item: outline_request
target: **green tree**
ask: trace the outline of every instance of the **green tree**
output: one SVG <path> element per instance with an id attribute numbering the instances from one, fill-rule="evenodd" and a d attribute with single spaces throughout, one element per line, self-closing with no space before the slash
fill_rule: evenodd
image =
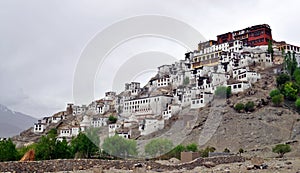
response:
<path id="1" fill-rule="evenodd" d="M 181 144 L 179 145 L 178 145 L 174 148 L 167 154 L 170 158 L 174 157 L 180 159 L 181 153 L 182 151 L 183 153 L 186 149 L 187 148 L 183 145 Z"/>
<path id="2" fill-rule="evenodd" d="M 198 151 L 198 147 L 197 144 L 193 143 L 190 144 L 186 146 L 186 150 L 189 151 L 195 152 Z"/>
<path id="3" fill-rule="evenodd" d="M 199 151 L 199 152 L 202 158 L 203 157 L 208 157 L 210 152 L 214 152 L 216 149 L 213 147 L 207 146 L 203 151 L 203 149 Z"/>
<path id="4" fill-rule="evenodd" d="M 300 84 L 300 68 L 297 67 L 293 74 L 293 78 L 298 85 Z"/>
<path id="5" fill-rule="evenodd" d="M 231 87 L 228 86 L 226 90 L 226 95 L 228 99 L 232 94 L 232 92 Z"/>
<path id="6" fill-rule="evenodd" d="M 281 94 L 277 95 L 276 95 L 271 98 L 272 103 L 276 106 L 280 106 L 284 101 L 284 96 Z"/>
<path id="7" fill-rule="evenodd" d="M 145 153 L 149 156 L 154 157 L 161 156 L 161 155 L 166 153 L 170 151 L 173 147 L 173 142 L 167 139 L 162 139 L 158 138 L 158 139 L 151 140 L 148 144 L 145 145 Z"/>
<path id="8" fill-rule="evenodd" d="M 129 156 L 132 157 L 137 155 L 138 154 L 137 149 L 137 145 L 135 140 L 127 139 L 126 139 L 123 137 L 116 135 L 115 136 L 106 138 L 103 143 L 102 147 L 105 152 L 112 156 L 118 157 L 125 158 Z"/>
<path id="9" fill-rule="evenodd" d="M 188 85 L 190 81 L 189 77 L 185 77 L 183 83 L 183 85 Z"/>
<path id="10" fill-rule="evenodd" d="M 46 160 L 53 159 L 55 158 L 54 154 L 55 150 L 55 144 L 56 140 L 51 138 L 47 136 L 42 136 L 37 144 L 35 154 L 35 159 L 38 160 Z"/>
<path id="11" fill-rule="evenodd" d="M 295 105 L 299 111 L 300 109 L 300 98 L 299 98 L 295 101 Z"/>
<path id="12" fill-rule="evenodd" d="M 236 111 L 241 112 L 243 109 L 244 111 L 245 105 L 242 103 L 237 103 L 234 108 Z"/>
<path id="13" fill-rule="evenodd" d="M 218 98 L 226 98 L 230 97 L 231 93 L 231 89 L 230 87 L 222 86 L 218 86 L 215 91 L 215 96 Z"/>
<path id="14" fill-rule="evenodd" d="M 268 47 L 267 52 L 271 55 L 271 59 L 273 63 L 273 61 L 274 53 L 272 40 L 269 40 L 268 43 Z"/>
<path id="15" fill-rule="evenodd" d="M 83 158 L 89 158 L 95 153 L 99 150 L 98 146 L 91 141 L 83 132 L 79 133 L 77 137 L 71 141 L 71 146 L 72 154 L 76 156 L 76 157 Z"/>
<path id="16" fill-rule="evenodd" d="M 240 157 L 242 154 L 243 152 L 244 154 L 244 149 L 242 148 L 240 148 L 239 151 Z"/>
<path id="17" fill-rule="evenodd" d="M 245 104 L 245 108 L 244 108 L 246 112 L 250 112 L 254 111 L 254 107 L 255 105 L 253 101 L 249 101 Z"/>
<path id="18" fill-rule="evenodd" d="M 55 159 L 67 159 L 72 158 L 72 154 L 71 149 L 69 146 L 67 141 L 66 140 L 66 139 L 61 140 L 63 141 L 56 141 L 55 148 L 54 147 L 55 152 L 54 150 L 54 155 Z"/>
<path id="19" fill-rule="evenodd" d="M 290 145 L 286 144 L 279 144 L 277 145 L 273 148 L 272 149 L 273 152 L 278 154 L 280 158 L 281 156 L 281 158 L 283 157 L 285 153 L 287 153 L 291 151 L 291 149 Z"/>
<path id="20" fill-rule="evenodd" d="M 230 150 L 227 148 L 225 148 L 223 152 L 226 153 L 230 153 Z"/>
<path id="21" fill-rule="evenodd" d="M 284 64 L 285 68 L 287 72 L 288 72 L 290 76 L 292 76 L 297 67 L 298 64 L 296 60 L 295 53 L 291 53 L 290 50 L 286 55 L 285 53 Z"/>
<path id="22" fill-rule="evenodd" d="M 269 97 L 272 97 L 280 94 L 280 91 L 277 89 L 275 89 L 271 91 L 269 95 L 271 96 Z"/>
<path id="23" fill-rule="evenodd" d="M 285 83 L 282 89 L 282 92 L 286 99 L 287 98 L 289 100 L 294 101 L 296 100 L 298 92 L 298 87 L 294 84 L 292 82 L 288 82 L 286 83 Z"/>
<path id="24" fill-rule="evenodd" d="M 284 84 L 289 81 L 290 81 L 290 76 L 288 74 L 284 73 L 280 74 L 276 79 L 276 82 L 278 87 Z"/>
<path id="25" fill-rule="evenodd" d="M 112 115 L 110 115 L 108 119 L 109 121 L 109 123 L 113 124 L 117 122 L 117 117 L 116 117 Z"/>
<path id="26" fill-rule="evenodd" d="M 16 159 L 20 160 L 25 154 L 27 152 L 32 149 L 35 151 L 36 151 L 36 149 L 37 143 L 33 143 L 33 144 L 26 146 L 20 147 L 22 148 L 17 149 L 18 153 L 18 158 Z"/>
<path id="27" fill-rule="evenodd" d="M 0 141 L 0 161 L 13 161 L 17 159 L 18 157 L 18 153 L 15 146 L 12 141 L 13 140 L 10 139 L 6 140 Z"/>
<path id="28" fill-rule="evenodd" d="M 35 150 L 36 148 L 35 155 L 35 159 L 38 160 L 43 160 L 56 159 L 55 154 L 55 146 L 57 141 L 56 140 L 57 134 L 57 130 L 55 129 L 51 129 L 47 134 L 46 136 L 42 136 L 39 141 L 36 145 Z"/>

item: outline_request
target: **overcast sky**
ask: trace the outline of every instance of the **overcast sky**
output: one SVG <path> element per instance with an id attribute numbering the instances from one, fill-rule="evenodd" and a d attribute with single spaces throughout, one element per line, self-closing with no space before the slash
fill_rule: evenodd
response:
<path id="1" fill-rule="evenodd" d="M 89 41 L 99 32 L 113 23 L 129 17 L 148 14 L 162 15 L 172 17 L 185 22 L 195 28 L 207 39 L 215 39 L 216 35 L 257 24 L 267 23 L 271 26 L 274 40 L 284 40 L 293 44 L 300 45 L 299 40 L 300 36 L 299 9 L 300 5 L 299 1 L 259 0 L 244 1 L 238 0 L 146 0 L 91 0 L 87 1 L 69 0 L 0 0 L 0 97 L 0 103 L 5 105 L 12 109 L 37 117 L 47 116 L 65 108 L 66 103 L 74 101 L 72 95 L 74 71 L 82 51 Z M 168 41 L 155 39 L 133 42 L 113 51 L 112 56 L 123 58 L 138 51 L 145 50 L 173 51 L 178 58 L 183 58 L 184 49 L 180 48 L 173 43 L 168 47 Z M 111 84 L 95 82 L 95 98 L 101 97 L 103 92 L 111 89 Z M 108 72 L 107 70 L 100 69 L 96 81 Z"/>

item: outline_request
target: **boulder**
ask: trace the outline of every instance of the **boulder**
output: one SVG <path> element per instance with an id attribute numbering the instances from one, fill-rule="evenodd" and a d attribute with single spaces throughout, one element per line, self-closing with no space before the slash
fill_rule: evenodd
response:
<path id="1" fill-rule="evenodd" d="M 208 162 L 204 162 L 203 165 L 204 166 L 207 168 L 211 168 L 216 166 L 217 165 L 213 162 L 207 161 Z"/>
<path id="2" fill-rule="evenodd" d="M 35 151 L 32 149 L 30 150 L 24 154 L 25 155 L 21 158 L 20 162 L 27 161 L 34 161 L 35 159 Z"/>

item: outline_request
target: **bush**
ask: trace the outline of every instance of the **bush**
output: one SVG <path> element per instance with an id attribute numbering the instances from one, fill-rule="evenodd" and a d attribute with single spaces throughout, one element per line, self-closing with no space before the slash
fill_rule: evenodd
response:
<path id="1" fill-rule="evenodd" d="M 214 152 L 216 149 L 213 147 L 208 146 L 208 148 L 207 146 L 204 150 L 200 150 L 199 152 L 202 158 L 203 157 L 208 157 L 210 152 Z"/>
<path id="2" fill-rule="evenodd" d="M 280 91 L 277 89 L 275 89 L 271 91 L 269 95 L 271 96 L 269 97 L 273 97 L 280 94 Z"/>
<path id="3" fill-rule="evenodd" d="M 226 153 L 230 153 L 230 150 L 227 148 L 225 148 L 223 152 Z"/>
<path id="4" fill-rule="evenodd" d="M 227 87 L 226 92 L 226 93 L 228 99 L 232 94 L 232 92 L 231 87 Z"/>
<path id="5" fill-rule="evenodd" d="M 282 92 L 286 99 L 287 98 L 288 100 L 295 101 L 297 98 L 298 91 L 298 87 L 297 85 L 292 83 L 293 82 L 288 82 L 284 84 L 282 90 Z"/>
<path id="6" fill-rule="evenodd" d="M 279 144 L 277 145 L 273 148 L 272 149 L 273 152 L 279 154 L 279 157 L 283 157 L 285 153 L 287 153 L 291 151 L 291 149 L 290 145 L 286 144 Z"/>
<path id="7" fill-rule="evenodd" d="M 117 122 L 117 117 L 110 115 L 108 119 L 110 124 L 111 122 L 112 124 Z"/>
<path id="8" fill-rule="evenodd" d="M 239 112 L 243 110 L 245 107 L 246 106 L 242 103 L 237 103 L 234 108 L 235 110 Z"/>
<path id="9" fill-rule="evenodd" d="M 180 159 L 181 153 L 182 152 L 186 150 L 186 147 L 185 146 L 180 144 L 181 145 L 178 145 L 174 148 L 168 153 L 166 154 L 167 158 L 171 158 L 174 157 L 178 159 Z"/>
<path id="10" fill-rule="evenodd" d="M 243 152 L 244 154 L 244 149 L 240 148 L 239 151 L 240 157 Z"/>
<path id="11" fill-rule="evenodd" d="M 271 100 L 272 100 L 272 103 L 276 106 L 280 106 L 283 102 L 284 100 L 284 96 L 281 94 L 273 96 Z"/>
<path id="12" fill-rule="evenodd" d="M 17 152 L 16 148 L 11 139 L 7 139 L 9 140 L 0 141 L 0 162 L 3 161 L 14 161 L 16 160 L 18 156 L 18 152 Z"/>
<path id="13" fill-rule="evenodd" d="M 288 74 L 282 73 L 284 74 L 280 74 L 276 79 L 277 86 L 280 86 L 284 84 L 289 81 L 290 81 L 290 76 Z"/>
<path id="14" fill-rule="evenodd" d="M 190 144 L 186 146 L 186 150 L 189 151 L 195 152 L 198 151 L 198 147 L 197 144 L 193 143 Z"/>
<path id="15" fill-rule="evenodd" d="M 156 157 L 160 156 L 167 153 L 171 151 L 173 147 L 173 145 L 172 141 L 168 139 L 159 138 L 151 140 L 149 143 L 148 142 L 145 146 L 145 152 L 147 156 Z"/>
<path id="16" fill-rule="evenodd" d="M 300 110 L 300 98 L 298 98 L 295 102 L 295 106 L 298 107 L 296 108 Z"/>
<path id="17" fill-rule="evenodd" d="M 228 98 L 230 97 L 232 93 L 231 92 L 231 87 L 220 86 L 216 88 L 215 92 L 215 96 L 219 98 Z"/>
<path id="18" fill-rule="evenodd" d="M 254 106 L 255 106 L 253 101 L 248 101 L 245 105 L 245 109 L 244 107 L 245 111 L 250 112 L 254 111 Z"/>

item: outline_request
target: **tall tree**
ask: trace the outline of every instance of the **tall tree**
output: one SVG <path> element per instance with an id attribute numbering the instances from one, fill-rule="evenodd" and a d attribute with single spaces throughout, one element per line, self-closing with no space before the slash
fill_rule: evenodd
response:
<path id="1" fill-rule="evenodd" d="M 71 141 L 71 145 L 72 153 L 73 154 L 77 157 L 82 158 L 89 158 L 95 153 L 99 150 L 98 146 L 91 141 L 84 133 L 79 133 L 77 137 Z"/>
<path id="2" fill-rule="evenodd" d="M 7 139 L 9 140 L 0 141 L 0 161 L 12 161 L 16 160 L 18 156 L 18 152 L 17 152 L 16 148 L 11 139 Z"/>
<path id="3" fill-rule="evenodd" d="M 106 138 L 103 143 L 102 145 L 103 151 L 112 156 L 123 158 L 132 157 L 136 156 L 138 152 L 137 151 L 137 145 L 135 140 L 126 139 L 123 137 L 116 135 L 115 136 Z"/>
<path id="4" fill-rule="evenodd" d="M 148 156 L 155 157 L 160 156 L 168 152 L 173 148 L 173 142 L 167 139 L 162 139 L 158 138 L 151 141 L 147 144 L 146 144 L 145 148 L 145 152 Z"/>
<path id="5" fill-rule="evenodd" d="M 271 53 L 271 59 L 273 63 L 274 57 L 274 53 L 272 40 L 269 40 L 268 44 L 268 48 L 267 51 L 270 55 Z"/>
<path id="6" fill-rule="evenodd" d="M 55 151 L 56 139 L 57 133 L 56 129 L 51 129 L 46 136 L 42 136 L 37 144 L 35 148 L 36 149 L 35 154 L 37 155 L 34 157 L 38 160 L 43 160 L 56 159 L 55 155 Z"/>

